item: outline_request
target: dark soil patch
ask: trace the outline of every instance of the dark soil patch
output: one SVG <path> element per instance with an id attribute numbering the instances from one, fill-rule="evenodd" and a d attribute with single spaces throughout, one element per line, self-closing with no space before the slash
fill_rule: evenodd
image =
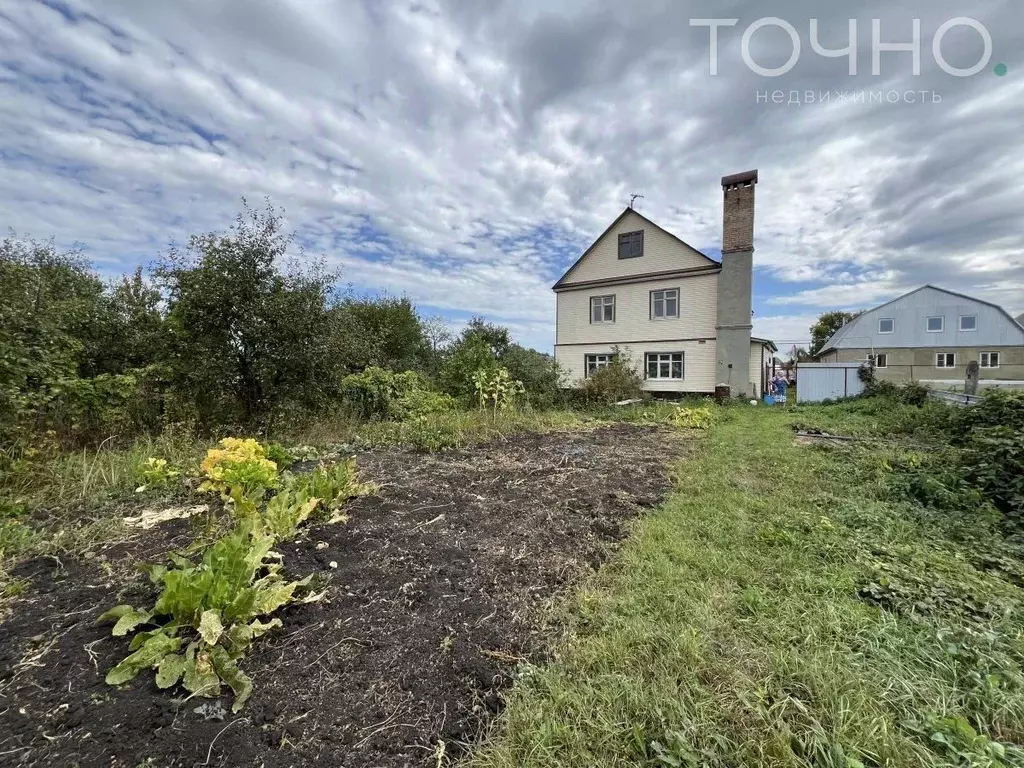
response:
<path id="1" fill-rule="evenodd" d="M 615 424 L 587 432 L 524 435 L 462 451 L 429 456 L 395 451 L 366 453 L 358 458 L 363 477 L 380 485 L 379 493 L 351 503 L 349 524 L 314 528 L 303 540 L 278 547 L 292 577 L 316 571 L 330 578 L 329 600 L 283 611 L 284 629 L 262 639 L 242 667 L 254 678 L 255 692 L 240 716 L 230 715 L 230 699 L 182 701 L 181 692 L 160 692 L 149 673 L 119 690 L 103 683 L 104 672 L 126 654 L 126 642 L 93 623 L 99 612 L 118 602 L 144 603 L 153 596 L 142 579 L 123 580 L 124 565 L 181 534 L 178 522 L 154 530 L 131 551 L 121 546 L 113 569 L 91 560 L 37 560 L 21 566 L 15 576 L 32 579 L 32 586 L 0 627 L 0 765 L 159 766 L 435 766 L 439 740 L 445 741 L 447 757 L 456 756 L 502 706 L 502 694 L 522 661 L 541 662 L 549 635 L 543 608 L 583 569 L 597 567 L 628 531 L 628 521 L 642 508 L 655 505 L 669 488 L 667 464 L 682 451 L 681 439 L 657 428 Z"/>

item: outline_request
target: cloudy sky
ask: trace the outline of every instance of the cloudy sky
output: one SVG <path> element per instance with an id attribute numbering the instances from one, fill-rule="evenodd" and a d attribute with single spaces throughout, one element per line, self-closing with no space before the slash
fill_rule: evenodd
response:
<path id="1" fill-rule="evenodd" d="M 358 291 L 407 294 L 427 313 L 441 313 L 457 324 L 476 313 L 510 326 L 520 340 L 545 350 L 553 344 L 554 281 L 638 191 L 640 211 L 715 258 L 719 256 L 722 175 L 759 167 L 755 268 L 755 331 L 785 344 L 809 339 L 808 326 L 823 309 L 868 307 L 927 282 L 975 294 L 1019 314 L 1024 307 L 1024 5 L 1017 0 L 858 3 L 855 12 L 815 0 L 697 2 L 544 0 L 92 0 L 0 0 L 0 226 L 67 246 L 77 242 L 105 275 L 150 262 L 170 242 L 229 225 L 244 196 L 281 205 L 306 252 L 328 257 Z M 964 15 L 975 18 L 991 34 L 991 56 L 978 74 L 962 78 L 943 70 L 933 55 L 933 39 L 943 23 Z M 743 62 L 743 31 L 767 15 L 791 23 L 802 47 L 789 72 L 773 77 L 758 75 Z M 979 31 L 959 24 L 943 35 L 940 52 L 947 69 L 967 70 L 985 59 L 985 43 Z M 782 68 L 795 49 L 785 30 L 769 24 L 750 36 L 749 57 L 760 68 Z M 882 42 L 909 42 L 920 18 L 920 72 L 910 52 L 883 52 L 873 74 L 872 23 L 877 17 Z M 843 49 L 856 20 L 857 75 L 850 75 L 851 58 L 815 54 L 809 28 L 816 17 L 819 48 Z M 739 19 L 718 31 L 717 75 L 711 76 L 710 29 L 689 24 L 693 18 Z M 816 93 L 814 103 L 789 103 L 792 91 Z"/>

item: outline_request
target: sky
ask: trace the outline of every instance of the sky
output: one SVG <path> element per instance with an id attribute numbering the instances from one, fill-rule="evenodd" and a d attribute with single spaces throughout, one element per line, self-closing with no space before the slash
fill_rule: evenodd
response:
<path id="1" fill-rule="evenodd" d="M 554 283 L 638 192 L 637 210 L 712 257 L 720 258 L 722 175 L 758 168 L 754 294 L 754 333 L 785 346 L 810 341 L 809 327 L 821 311 L 870 307 L 929 282 L 1024 312 L 1024 7 L 1018 0 L 834 3 L 804 1 L 552 0 L 102 0 L 0 0 L 0 228 L 82 249 L 102 274 L 111 276 L 143 264 L 193 233 L 227 229 L 245 199 L 279 205 L 306 256 L 323 256 L 358 293 L 408 295 L 426 315 L 441 314 L 457 327 L 474 314 L 508 326 L 520 342 L 550 352 L 554 338 Z M 873 18 L 881 43 L 909 43 L 920 24 L 920 65 L 910 51 L 880 51 L 874 73 Z M 711 29 L 691 21 L 717 18 L 717 55 L 712 55 Z M 856 58 L 817 53 L 848 49 L 853 21 Z"/>

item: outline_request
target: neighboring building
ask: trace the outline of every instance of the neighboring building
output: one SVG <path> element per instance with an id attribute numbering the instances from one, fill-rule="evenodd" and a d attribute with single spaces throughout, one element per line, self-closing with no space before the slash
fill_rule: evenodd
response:
<path id="1" fill-rule="evenodd" d="M 815 356 L 823 362 L 846 362 L 863 361 L 874 355 L 878 379 L 964 382 L 967 364 L 974 360 L 979 363 L 981 380 L 1024 380 L 1024 328 L 999 306 L 958 293 L 927 285 L 862 314 L 838 330 Z"/>
<path id="2" fill-rule="evenodd" d="M 751 337 L 751 303 L 755 170 L 723 178 L 724 200 L 722 262 L 716 262 L 631 208 L 626 208 L 553 287 L 557 297 L 555 359 L 566 373 L 566 386 L 575 386 L 597 369 L 606 366 L 617 349 L 631 358 L 643 376 L 646 391 L 712 393 L 717 385 L 728 385 L 734 395 L 760 396 L 771 373 L 775 344 Z"/>

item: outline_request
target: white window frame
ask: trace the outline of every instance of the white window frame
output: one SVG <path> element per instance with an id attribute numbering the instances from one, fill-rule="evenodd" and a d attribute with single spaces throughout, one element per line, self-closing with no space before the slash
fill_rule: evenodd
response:
<path id="1" fill-rule="evenodd" d="M 615 323 L 616 315 L 616 294 L 591 296 L 589 304 L 590 312 L 590 320 L 591 324 Z M 595 321 L 594 312 L 595 302 L 603 302 L 599 305 L 602 308 L 601 319 Z M 611 308 L 611 319 L 605 319 L 606 312 L 604 310 L 610 306 Z"/>
<path id="2" fill-rule="evenodd" d="M 588 378 L 595 372 L 600 369 L 607 368 L 615 357 L 614 353 L 590 353 L 584 355 L 584 368 L 585 374 L 584 378 Z"/>
<path id="3" fill-rule="evenodd" d="M 936 369 L 950 369 L 956 367 L 956 353 L 952 352 L 941 352 L 936 354 L 935 365 Z M 949 364 L 946 364 L 951 357 L 953 363 Z M 940 364 L 940 359 L 942 360 L 942 364 Z"/>
<path id="4" fill-rule="evenodd" d="M 931 316 L 926 318 L 926 332 L 931 333 L 940 333 L 944 332 L 945 323 L 944 320 L 944 316 Z M 932 320 L 940 320 L 940 327 L 934 331 L 930 326 Z"/>
<path id="5" fill-rule="evenodd" d="M 679 288 L 668 288 L 664 289 L 650 290 L 650 320 L 661 320 L 678 319 L 680 315 L 680 292 Z M 665 314 L 658 316 L 655 313 L 655 305 L 658 300 L 656 297 L 657 293 L 662 295 L 660 300 L 666 310 Z M 675 314 L 667 314 L 667 304 L 674 299 L 675 305 Z M 674 297 L 669 295 L 674 293 Z"/>
<path id="6" fill-rule="evenodd" d="M 880 353 L 876 353 L 875 358 L 875 368 L 882 369 L 888 368 L 887 362 L 887 353 L 884 352 Z"/>
<path id="7" fill-rule="evenodd" d="M 895 332 L 895 318 L 879 318 L 878 323 L 878 334 L 891 334 Z M 882 323 L 886 321 L 892 322 L 892 328 L 887 331 L 882 330 Z"/>
<path id="8" fill-rule="evenodd" d="M 959 331 L 964 332 L 976 332 L 978 327 L 977 320 L 977 315 L 960 315 L 959 318 L 959 324 L 958 322 Z M 963 328 L 963 321 L 968 318 L 974 319 L 974 328 Z"/>
<path id="9" fill-rule="evenodd" d="M 681 351 L 671 352 L 650 352 L 645 354 L 644 361 L 644 369 L 645 379 L 651 381 L 682 381 L 685 377 L 685 353 Z M 655 363 L 657 375 L 653 376 L 650 375 L 651 362 Z M 669 375 L 661 375 L 662 365 L 668 365 Z M 679 375 L 675 377 L 673 368 L 678 365 Z M 673 359 L 678 356 L 678 360 Z"/>
<path id="10" fill-rule="evenodd" d="M 987 352 L 982 352 L 980 355 L 979 367 L 983 369 L 996 369 L 1000 368 L 1001 360 L 1001 354 L 997 351 L 991 351 Z M 995 365 L 991 364 L 992 360 L 992 356 L 995 356 Z"/>

